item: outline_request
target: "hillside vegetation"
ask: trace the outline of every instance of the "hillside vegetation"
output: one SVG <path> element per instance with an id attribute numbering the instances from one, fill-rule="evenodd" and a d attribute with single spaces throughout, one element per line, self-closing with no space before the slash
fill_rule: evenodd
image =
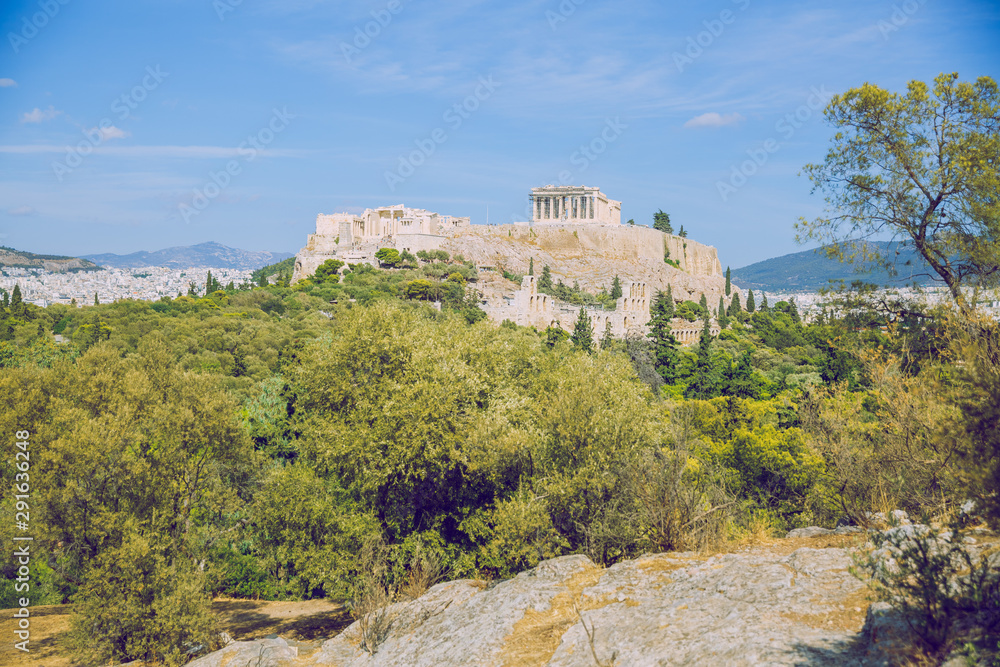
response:
<path id="1" fill-rule="evenodd" d="M 969 339 L 942 313 L 898 319 L 852 306 L 806 325 L 784 301 L 753 313 L 730 308 L 729 328 L 688 351 L 660 339 L 596 340 L 579 326 L 573 336 L 484 321 L 475 313 L 472 269 L 430 257 L 415 269 L 357 267 L 342 277 L 329 267 L 293 289 L 277 285 L 147 302 L 125 301 L 79 309 L 56 305 L 43 309 L 6 298 L 0 330 L 0 418 L 7 433 L 30 432 L 33 604 L 71 602 L 84 661 L 145 658 L 183 663 L 186 647 L 213 644 L 210 596 L 350 600 L 360 609 L 383 596 L 443 577 L 504 579 L 552 557 L 580 552 L 603 566 L 648 552 L 701 548 L 808 525 L 864 520 L 869 511 L 902 508 L 916 516 L 945 510 L 971 496 L 988 503 L 995 485 L 996 416 L 987 399 L 1000 388 L 990 356 L 999 344 L 995 327 L 986 339 Z M 14 569 L 4 564 L 0 605 L 15 605 Z M 6 439 L 3 484 L 15 483 L 13 437 Z M 441 312 L 422 300 L 435 289 L 446 293 Z M 4 495 L 3 510 L 13 514 L 13 497 Z"/>

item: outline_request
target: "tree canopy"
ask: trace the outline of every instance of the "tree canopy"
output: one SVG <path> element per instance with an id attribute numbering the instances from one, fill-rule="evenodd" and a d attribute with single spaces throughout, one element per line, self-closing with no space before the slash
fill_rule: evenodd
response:
<path id="1" fill-rule="evenodd" d="M 922 81 L 911 81 L 905 94 L 894 93 L 868 83 L 833 97 L 824 112 L 828 122 L 837 129 L 824 163 L 806 165 L 804 170 L 813 184 L 813 191 L 823 192 L 829 213 L 810 221 L 801 218 L 797 226 L 800 241 L 812 239 L 832 244 L 831 255 L 866 266 L 879 266 L 894 272 L 895 254 L 863 240 L 888 238 L 909 242 L 929 265 L 932 277 L 945 283 L 959 309 L 967 313 L 974 302 L 962 290 L 994 285 L 1000 277 L 1000 199 L 1000 94 L 995 80 L 981 76 L 975 83 L 959 82 L 957 72 L 936 77 L 932 88 Z"/>

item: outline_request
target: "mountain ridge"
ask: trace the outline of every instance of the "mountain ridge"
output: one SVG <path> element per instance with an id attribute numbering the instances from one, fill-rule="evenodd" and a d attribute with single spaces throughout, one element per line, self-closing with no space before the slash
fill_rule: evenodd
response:
<path id="1" fill-rule="evenodd" d="M 827 257 L 823 252 L 828 246 L 775 257 L 731 270 L 732 282 L 743 289 L 762 289 L 770 291 L 808 291 L 830 286 L 830 282 L 842 280 L 847 283 L 859 280 L 882 286 L 900 287 L 914 283 L 927 284 L 932 282 L 931 270 L 910 244 L 899 242 L 866 242 L 871 246 L 876 246 L 879 253 L 896 253 L 896 265 L 897 275 L 893 276 L 883 269 L 856 272 L 852 264 Z"/>
<path id="2" fill-rule="evenodd" d="M 94 254 L 82 256 L 82 258 L 108 268 L 140 268 L 158 266 L 177 268 L 227 268 L 243 270 L 254 270 L 293 257 L 292 253 L 261 251 L 249 251 L 229 247 L 216 242 L 206 242 L 190 246 L 177 246 L 155 251 L 140 251 L 123 255 L 112 253 Z"/>

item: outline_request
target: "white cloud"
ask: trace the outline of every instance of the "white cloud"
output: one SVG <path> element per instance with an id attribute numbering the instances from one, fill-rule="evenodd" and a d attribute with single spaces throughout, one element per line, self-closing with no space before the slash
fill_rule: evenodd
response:
<path id="1" fill-rule="evenodd" d="M 124 138 L 130 136 L 130 133 L 114 126 L 110 126 L 106 128 L 92 128 L 90 132 L 98 131 L 100 133 L 102 140 Z"/>
<path id="2" fill-rule="evenodd" d="M 53 119 L 63 112 L 56 110 L 51 105 L 45 110 L 36 107 L 33 111 L 22 114 L 21 123 L 40 123 L 44 121 Z"/>
<path id="3" fill-rule="evenodd" d="M 14 208 L 8 209 L 7 214 L 11 216 L 30 216 L 36 213 L 35 209 L 29 206 L 22 206 Z"/>
<path id="4" fill-rule="evenodd" d="M 7 78 L 0 78 L 0 87 L 16 87 L 17 83 L 13 79 Z"/>
<path id="5" fill-rule="evenodd" d="M 745 119 L 741 114 L 736 113 L 721 115 L 716 112 L 707 112 L 691 119 L 684 123 L 684 127 L 690 128 L 707 127 L 720 127 L 737 123 Z"/>

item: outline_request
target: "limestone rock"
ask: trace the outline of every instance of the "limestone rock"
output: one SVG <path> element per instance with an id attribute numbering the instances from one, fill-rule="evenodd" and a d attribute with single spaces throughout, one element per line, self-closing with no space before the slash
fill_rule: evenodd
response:
<path id="1" fill-rule="evenodd" d="M 298 656 L 297 649 L 290 647 L 284 639 L 275 638 L 255 641 L 242 641 L 234 642 L 222 649 L 188 663 L 188 667 L 224 667 L 240 665 L 252 665 L 256 667 L 281 667 L 299 664 L 296 660 Z"/>

